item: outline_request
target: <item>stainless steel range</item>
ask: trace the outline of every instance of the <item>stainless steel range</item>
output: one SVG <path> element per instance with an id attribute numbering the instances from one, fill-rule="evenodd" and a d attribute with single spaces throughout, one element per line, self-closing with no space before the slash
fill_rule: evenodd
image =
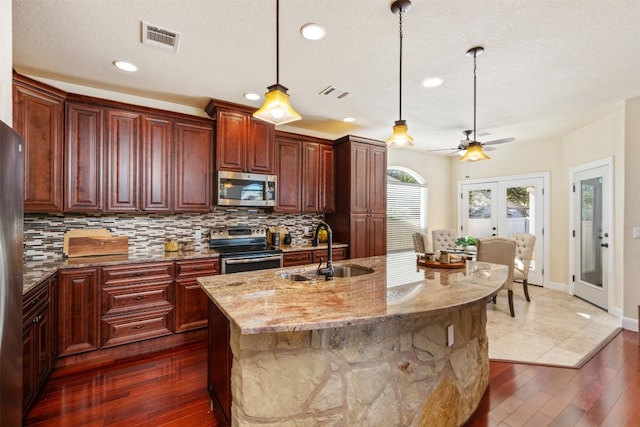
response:
<path id="1" fill-rule="evenodd" d="M 231 228 L 215 228 L 211 229 L 210 240 L 210 248 L 216 251 L 220 254 L 221 267 L 221 274 L 225 274 L 258 270 L 282 267 L 282 250 L 267 245 L 266 236 L 266 230 L 253 227 L 233 227 Z"/>

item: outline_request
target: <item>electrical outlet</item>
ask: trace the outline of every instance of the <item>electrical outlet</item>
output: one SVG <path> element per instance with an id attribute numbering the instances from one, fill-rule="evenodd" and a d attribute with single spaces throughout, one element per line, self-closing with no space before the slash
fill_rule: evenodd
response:
<path id="1" fill-rule="evenodd" d="M 447 345 L 450 347 L 454 345 L 454 327 L 452 324 L 447 327 Z"/>
<path id="2" fill-rule="evenodd" d="M 198 229 L 196 231 L 195 229 L 194 237 L 196 241 L 197 241 L 201 240 L 202 236 L 201 231 L 202 230 Z"/>
<path id="3" fill-rule="evenodd" d="M 310 231 L 308 226 L 305 226 L 304 229 L 304 234 L 307 235 L 309 234 L 309 230 Z"/>

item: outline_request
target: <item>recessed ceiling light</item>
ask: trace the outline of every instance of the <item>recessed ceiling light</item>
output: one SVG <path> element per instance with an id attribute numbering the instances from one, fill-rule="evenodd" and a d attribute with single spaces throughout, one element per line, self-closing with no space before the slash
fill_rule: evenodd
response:
<path id="1" fill-rule="evenodd" d="M 257 94 L 253 93 L 245 93 L 243 96 L 248 100 L 252 100 L 253 101 L 261 99 L 259 98 L 261 97 Z"/>
<path id="2" fill-rule="evenodd" d="M 125 71 L 129 72 L 133 72 L 137 71 L 138 67 L 135 65 L 131 63 L 124 61 L 114 61 L 113 64 L 115 66 L 119 69 Z"/>
<path id="3" fill-rule="evenodd" d="M 443 79 L 438 77 L 432 77 L 424 79 L 422 83 L 424 87 L 430 88 L 437 87 L 443 84 Z"/>
<path id="4" fill-rule="evenodd" d="M 344 123 L 345 122 L 350 123 L 355 121 L 355 118 L 351 117 L 346 117 L 342 119 Z"/>
<path id="5" fill-rule="evenodd" d="M 308 40 L 318 40 L 322 39 L 326 35 L 326 31 L 323 27 L 318 24 L 308 23 L 301 27 L 300 31 L 303 37 Z"/>

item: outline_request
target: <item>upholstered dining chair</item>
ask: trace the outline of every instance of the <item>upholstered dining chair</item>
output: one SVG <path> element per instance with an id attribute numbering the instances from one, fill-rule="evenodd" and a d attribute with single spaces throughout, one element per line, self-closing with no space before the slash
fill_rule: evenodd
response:
<path id="1" fill-rule="evenodd" d="M 508 275 L 503 287 L 508 293 L 508 298 L 510 313 L 511 317 L 515 317 L 513 301 L 513 289 L 514 267 L 514 261 L 516 253 L 516 242 L 514 238 L 510 238 L 495 236 L 478 239 L 477 245 L 477 261 L 506 265 L 508 268 Z"/>
<path id="2" fill-rule="evenodd" d="M 449 229 L 432 230 L 433 251 L 436 252 L 454 247 L 457 236 L 456 231 Z"/>
<path id="3" fill-rule="evenodd" d="M 428 243 L 428 238 L 426 234 L 422 232 L 415 232 L 412 236 L 413 239 L 414 251 L 418 253 L 423 253 L 427 252 L 429 246 Z"/>
<path id="4" fill-rule="evenodd" d="M 514 270 L 514 281 L 518 282 L 522 282 L 525 296 L 528 303 L 530 299 L 528 291 L 528 277 L 530 266 L 533 256 L 536 237 L 529 233 L 516 233 L 512 236 L 516 242 L 516 252 Z"/>

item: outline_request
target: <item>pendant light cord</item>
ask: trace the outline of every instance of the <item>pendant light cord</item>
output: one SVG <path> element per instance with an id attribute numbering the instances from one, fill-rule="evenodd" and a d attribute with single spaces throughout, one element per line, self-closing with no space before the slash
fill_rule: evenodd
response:
<path id="1" fill-rule="evenodd" d="M 399 63 L 399 120 L 402 120 L 402 66 L 403 40 L 402 21 L 402 17 L 403 11 L 401 7 L 399 13 L 399 37 L 400 45 L 399 54 L 400 58 Z"/>
<path id="2" fill-rule="evenodd" d="M 279 0 L 276 0 L 276 84 L 279 85 Z"/>
<path id="3" fill-rule="evenodd" d="M 474 52 L 474 66 L 473 70 L 474 80 L 474 103 L 473 107 L 474 111 L 473 130 L 474 138 L 473 142 L 477 142 L 476 127 L 476 62 L 477 52 Z"/>

